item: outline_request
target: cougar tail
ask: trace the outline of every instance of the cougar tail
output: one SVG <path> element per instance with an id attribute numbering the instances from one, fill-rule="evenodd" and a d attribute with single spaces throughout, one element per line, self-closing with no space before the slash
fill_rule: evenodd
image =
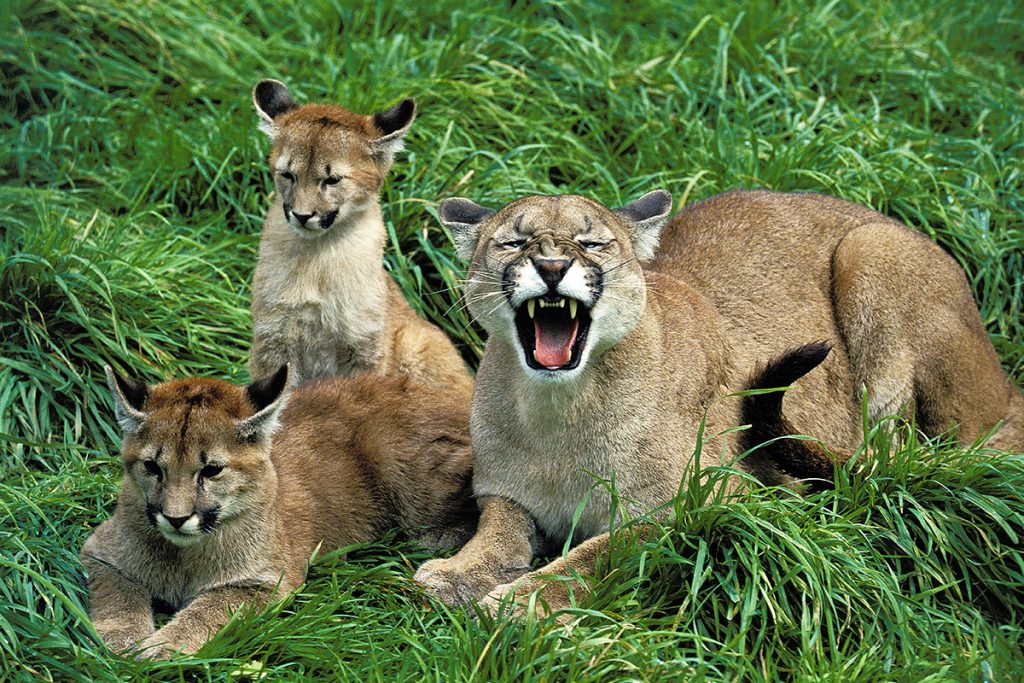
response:
<path id="1" fill-rule="evenodd" d="M 758 459 L 766 461 L 785 474 L 806 481 L 807 490 L 813 492 L 829 488 L 833 483 L 834 466 L 849 459 L 853 453 L 836 452 L 832 454 L 816 441 L 789 438 L 795 431 L 782 413 L 783 390 L 746 396 L 742 398 L 741 415 L 742 422 L 751 426 L 740 433 L 740 445 L 744 452 L 759 446 L 756 452 Z M 788 387 L 820 364 L 829 354 L 831 347 L 825 342 L 814 342 L 785 352 L 754 372 L 747 388 L 753 390 Z"/>

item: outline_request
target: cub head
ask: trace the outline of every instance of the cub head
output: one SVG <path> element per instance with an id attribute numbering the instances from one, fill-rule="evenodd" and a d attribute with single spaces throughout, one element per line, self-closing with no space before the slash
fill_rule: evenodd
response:
<path id="1" fill-rule="evenodd" d="M 170 542 L 180 547 L 195 544 L 232 519 L 263 506 L 268 487 L 273 487 L 274 475 L 270 459 L 270 439 L 287 396 L 288 366 L 282 367 L 274 376 L 240 387 L 219 380 L 193 379 L 170 381 L 150 387 L 140 381 L 125 377 L 106 367 L 108 383 L 114 398 L 115 415 L 123 431 L 122 458 L 125 492 L 141 507 L 151 524 Z"/>
<path id="2" fill-rule="evenodd" d="M 671 195 L 660 189 L 614 211 L 580 196 L 532 196 L 517 200 L 496 212 L 462 198 L 446 199 L 439 207 L 440 220 L 452 231 L 459 254 L 471 262 L 464 295 L 470 311 L 490 335 L 516 348 L 527 375 L 543 381 L 571 379 L 584 370 L 588 362 L 624 338 L 641 318 L 646 302 L 646 284 L 640 263 L 653 257 L 661 230 L 671 210 Z"/>
<path id="3" fill-rule="evenodd" d="M 297 105 L 283 83 L 275 80 L 262 80 L 254 86 L 253 99 L 260 121 L 260 127 L 272 140 L 270 163 L 277 194 L 282 198 L 284 220 L 303 237 L 316 237 L 333 228 L 341 228 L 377 201 L 382 182 L 414 118 L 415 101 L 406 98 L 394 106 L 370 116 L 356 114 L 338 105 L 328 104 Z"/>

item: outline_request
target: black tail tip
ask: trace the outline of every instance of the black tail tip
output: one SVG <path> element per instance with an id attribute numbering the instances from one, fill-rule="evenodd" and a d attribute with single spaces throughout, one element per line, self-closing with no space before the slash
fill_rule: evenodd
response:
<path id="1" fill-rule="evenodd" d="M 789 386 L 822 363 L 831 351 L 831 345 L 824 341 L 816 341 L 788 350 L 770 361 L 764 368 L 752 378 L 749 388 L 754 389 L 772 388 Z"/>

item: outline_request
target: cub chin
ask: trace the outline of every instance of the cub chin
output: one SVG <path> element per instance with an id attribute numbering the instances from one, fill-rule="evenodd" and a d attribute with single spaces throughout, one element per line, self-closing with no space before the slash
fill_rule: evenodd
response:
<path id="1" fill-rule="evenodd" d="M 966 278 L 952 259 L 926 238 L 871 210 L 821 195 L 736 191 L 691 206 L 669 221 L 671 197 L 657 190 L 615 211 L 579 196 L 524 197 L 496 212 L 465 199 L 445 200 L 438 214 L 455 236 L 461 255 L 471 261 L 465 296 L 470 311 L 489 334 L 472 401 L 473 488 L 482 509 L 479 531 L 455 557 L 427 562 L 415 576 L 449 603 L 523 595 L 543 585 L 543 575 L 589 574 L 608 541 L 610 494 L 594 478 L 614 479 L 622 508 L 641 514 L 676 496 L 693 457 L 701 469 L 732 462 L 766 484 L 785 485 L 809 477 L 812 490 L 833 474 L 833 460 L 809 441 L 778 439 L 794 432 L 812 435 L 844 450 L 862 440 L 861 387 L 867 387 L 869 417 L 874 421 L 904 410 L 928 436 L 955 427 L 966 444 L 991 433 L 990 446 L 1016 451 L 1024 446 L 1024 398 L 1003 371 L 983 327 Z M 798 391 L 787 395 L 785 419 L 778 396 L 731 397 L 739 389 L 784 387 L 799 379 Z M 577 546 L 557 562 L 524 577 L 534 556 L 559 550 L 567 542 Z M 566 581 L 546 585 L 542 601 L 552 610 L 569 605 Z"/>
<path id="2" fill-rule="evenodd" d="M 264 223 L 252 294 L 253 336 L 249 368 L 251 377 L 268 375 L 285 362 L 291 364 L 295 382 L 326 376 L 349 376 L 360 372 L 407 375 L 418 381 L 451 387 L 468 400 L 472 383 L 467 367 L 445 333 L 416 315 L 382 265 L 386 235 L 379 199 L 381 185 L 415 116 L 415 102 L 410 98 L 371 116 L 360 115 L 334 104 L 297 105 L 283 83 L 267 79 L 257 83 L 252 94 L 262 129 L 273 140 L 269 161 L 275 192 Z"/>
<path id="3" fill-rule="evenodd" d="M 270 377 L 242 387 L 210 379 L 174 380 L 151 387 L 106 369 L 118 421 L 123 431 L 121 489 L 115 513 L 89 536 L 79 555 L 88 575 L 91 620 L 106 644 L 115 651 L 130 649 L 143 657 L 164 658 L 176 651 L 194 653 L 228 620 L 228 612 L 246 604 L 258 606 L 302 583 L 311 555 L 374 539 L 392 527 L 410 531 L 429 547 L 456 546 L 467 539 L 475 524 L 476 511 L 469 498 L 471 460 L 466 402 L 447 398 L 406 378 L 366 376 L 317 380 L 290 391 L 287 365 Z M 158 631 L 154 628 L 153 601 L 170 606 L 175 616 Z"/>

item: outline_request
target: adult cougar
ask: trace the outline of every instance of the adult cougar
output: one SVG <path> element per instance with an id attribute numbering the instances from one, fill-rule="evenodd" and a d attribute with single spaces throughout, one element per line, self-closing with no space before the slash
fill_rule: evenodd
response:
<path id="1" fill-rule="evenodd" d="M 959 438 L 967 443 L 999 426 L 989 445 L 1007 450 L 1024 447 L 1024 398 L 1003 372 L 974 305 L 966 279 L 953 261 L 928 239 L 871 210 L 816 194 L 734 191 L 686 208 L 659 235 L 672 207 L 669 193 L 657 190 L 615 211 L 580 196 L 522 198 L 496 212 L 462 198 L 441 204 L 440 219 L 453 231 L 462 257 L 472 260 L 465 297 L 471 312 L 490 334 L 477 378 L 471 416 L 474 457 L 473 485 L 483 515 L 476 536 L 454 558 L 428 561 L 415 576 L 451 604 L 482 598 L 493 604 L 527 570 L 534 553 L 559 549 L 575 523 L 573 542 L 583 542 L 563 558 L 520 581 L 517 595 L 537 588 L 538 574 L 588 572 L 607 542 L 610 502 L 604 488 L 593 488 L 594 475 L 614 479 L 627 509 L 646 511 L 673 497 L 693 453 L 700 420 L 707 414 L 707 434 L 716 436 L 701 450 L 701 467 L 733 460 L 759 440 L 788 429 L 779 412 L 779 399 L 723 399 L 737 389 L 794 380 L 823 360 L 828 348 L 802 344 L 827 339 L 835 350 L 786 397 L 786 414 L 794 429 L 840 447 L 854 447 L 861 439 L 859 387 L 867 386 L 870 417 L 875 420 L 905 408 L 928 435 L 959 425 Z M 755 451 L 736 464 L 768 483 L 785 484 L 795 477 L 830 475 L 832 464 L 804 441 L 786 441 Z M 565 582 L 553 582 L 543 594 L 552 610 L 566 605 Z M 745 422 L 755 423 L 743 438 L 721 432 Z M 757 364 L 777 358 L 760 372 Z"/>
<path id="2" fill-rule="evenodd" d="M 100 525 L 84 544 L 80 558 L 88 572 L 92 623 L 112 650 L 135 648 L 144 657 L 168 657 L 173 651 L 196 652 L 227 619 L 227 612 L 246 604 L 259 604 L 302 583 L 311 554 L 377 538 L 386 529 L 397 527 L 416 532 L 427 545 L 452 547 L 468 539 L 477 513 L 468 496 L 471 460 L 468 433 L 468 408 L 463 401 L 397 376 L 315 380 L 289 392 L 286 366 L 274 375 L 244 387 L 209 379 L 175 380 L 151 387 L 106 370 L 123 434 L 121 491 L 113 517 Z M 153 599 L 171 606 L 177 614 L 159 630 L 154 630 Z M 271 439 L 278 423 L 283 429 Z"/>
<path id="3" fill-rule="evenodd" d="M 445 333 L 416 315 L 382 265 L 386 232 L 379 202 L 379 190 L 415 114 L 415 102 L 410 98 L 372 116 L 357 115 L 336 104 L 297 105 L 282 82 L 262 79 L 254 88 L 253 98 L 263 129 L 272 139 L 270 164 L 275 186 L 274 200 L 265 218 L 252 294 L 253 339 L 249 368 L 251 377 L 265 376 L 289 361 L 296 383 L 315 377 L 372 372 L 376 374 L 406 374 L 419 381 L 450 386 L 468 399 L 473 384 L 466 366 Z"/>

